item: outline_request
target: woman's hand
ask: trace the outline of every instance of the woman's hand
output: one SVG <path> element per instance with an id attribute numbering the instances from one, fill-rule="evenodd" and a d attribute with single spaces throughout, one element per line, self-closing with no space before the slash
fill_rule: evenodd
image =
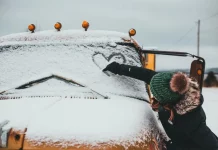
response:
<path id="1" fill-rule="evenodd" d="M 115 74 L 119 74 L 120 72 L 120 64 L 116 62 L 114 62 L 110 63 L 110 64 L 106 66 L 107 67 L 102 70 L 104 71 L 109 71 Z"/>

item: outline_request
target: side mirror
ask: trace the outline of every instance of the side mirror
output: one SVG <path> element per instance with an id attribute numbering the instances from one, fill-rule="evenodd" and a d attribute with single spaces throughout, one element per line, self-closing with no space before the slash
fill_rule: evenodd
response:
<path id="1" fill-rule="evenodd" d="M 205 65 L 205 61 L 203 59 L 200 59 L 192 61 L 190 71 L 190 77 L 191 77 L 195 78 L 198 82 L 201 90 L 202 91 L 203 82 L 204 78 Z"/>

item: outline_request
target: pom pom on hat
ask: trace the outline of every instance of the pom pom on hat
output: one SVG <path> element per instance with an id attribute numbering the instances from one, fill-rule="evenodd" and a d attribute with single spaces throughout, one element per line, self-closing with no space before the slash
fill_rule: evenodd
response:
<path id="1" fill-rule="evenodd" d="M 188 91 L 190 82 L 189 83 L 189 79 L 187 75 L 181 72 L 177 72 L 179 73 L 175 73 L 172 77 L 170 83 L 170 87 L 173 92 L 177 92 L 182 95 L 183 94 L 187 91 Z"/>

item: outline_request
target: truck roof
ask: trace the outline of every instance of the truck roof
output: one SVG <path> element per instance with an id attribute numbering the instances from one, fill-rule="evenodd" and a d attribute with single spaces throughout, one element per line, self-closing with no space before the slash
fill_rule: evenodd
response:
<path id="1" fill-rule="evenodd" d="M 46 42 L 84 42 L 88 43 L 99 42 L 123 42 L 123 39 L 129 39 L 129 37 L 127 33 L 116 32 L 114 31 L 94 30 L 85 31 L 81 30 L 65 30 L 58 32 L 60 31 L 53 30 L 49 30 L 47 31 L 41 31 L 33 33 L 29 32 L 20 33 L 12 34 L 0 37 L 0 46 L 11 44 L 21 44 L 36 43 L 41 42 L 39 43 Z"/>

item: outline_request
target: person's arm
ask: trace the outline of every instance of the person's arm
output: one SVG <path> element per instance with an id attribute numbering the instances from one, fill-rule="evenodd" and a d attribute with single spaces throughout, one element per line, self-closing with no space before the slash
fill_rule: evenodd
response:
<path id="1" fill-rule="evenodd" d="M 112 72 L 116 74 L 123 75 L 134 78 L 140 80 L 144 81 L 148 84 L 150 84 L 150 82 L 152 78 L 156 73 L 155 71 L 140 67 L 133 66 L 121 64 L 114 62 L 110 64 L 102 71 L 108 71 Z"/>
<path id="2" fill-rule="evenodd" d="M 155 71 L 140 67 L 133 66 L 121 64 L 120 67 L 121 65 L 120 69 L 121 67 L 120 71 L 120 75 L 124 75 L 127 76 L 140 80 L 144 81 L 148 84 L 150 84 L 150 82 L 152 78 L 156 73 Z"/>

